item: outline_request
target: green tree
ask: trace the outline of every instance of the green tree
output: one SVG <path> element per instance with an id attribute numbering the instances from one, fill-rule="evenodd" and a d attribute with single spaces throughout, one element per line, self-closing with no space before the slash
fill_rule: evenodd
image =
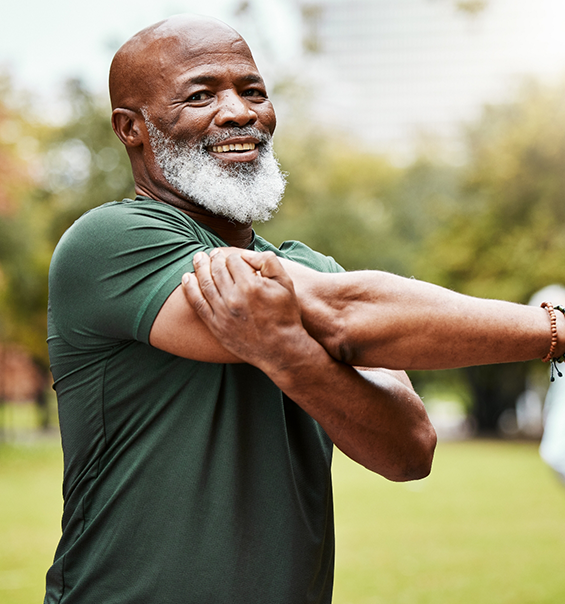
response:
<path id="1" fill-rule="evenodd" d="M 287 190 L 281 209 L 271 222 L 257 227 L 258 232 L 277 244 L 286 239 L 299 239 L 323 253 L 331 255 L 348 270 L 381 269 L 409 276 L 414 274 L 415 261 L 423 241 L 436 230 L 453 203 L 458 182 L 457 169 L 423 158 L 406 168 L 395 166 L 384 156 L 367 151 L 353 141 L 332 136 L 321 130 L 296 126 L 276 135 L 276 148 L 282 167 L 289 175 Z"/>
<path id="2" fill-rule="evenodd" d="M 457 203 L 453 205 L 442 226 L 426 240 L 416 266 L 417 276 L 470 295 L 501 298 L 526 304 L 534 292 L 551 283 L 565 283 L 565 172 L 563 164 L 565 157 L 565 86 L 550 87 L 528 82 L 516 100 L 508 104 L 486 107 L 481 118 L 469 129 L 467 137 L 469 160 L 462 173 Z M 517 395 L 523 390 L 527 374 L 535 366 L 523 364 L 514 364 L 507 366 L 470 369 L 466 371 L 474 396 L 474 414 L 482 430 L 494 430 L 501 412 L 514 404 Z"/>
<path id="3" fill-rule="evenodd" d="M 283 204 L 279 212 L 272 221 L 256 228 L 262 235 L 277 244 L 284 239 L 300 239 L 319 251 L 334 256 L 348 269 L 366 268 L 374 265 L 380 249 L 386 249 L 389 231 L 388 226 L 390 220 L 388 204 L 389 192 L 397 178 L 397 171 L 385 158 L 362 153 L 343 141 L 337 141 L 320 131 L 288 131 L 277 136 L 276 146 L 283 170 L 289 173 L 289 180 Z"/>
<path id="4" fill-rule="evenodd" d="M 70 81 L 66 90 L 71 111 L 67 121 L 59 127 L 42 124 L 31 119 L 33 112 L 21 95 L 17 98 L 7 78 L 0 83 L 0 344 L 15 345 L 24 349 L 44 376 L 46 386 L 49 382 L 49 362 L 46 342 L 47 330 L 48 272 L 53 249 L 65 229 L 86 210 L 103 202 L 121 198 L 133 192 L 128 159 L 112 131 L 109 122 L 109 103 L 93 96 L 77 81 Z M 37 401 L 45 409 L 45 394 L 38 390 Z M 44 423 L 48 418 L 42 413 Z"/>
<path id="5" fill-rule="evenodd" d="M 65 94 L 70 107 L 70 115 L 62 126 L 53 130 L 45 145 L 45 178 L 43 183 L 44 193 L 52 212 L 50 240 L 53 247 L 66 229 L 84 212 L 105 202 L 130 197 L 135 193 L 129 160 L 123 146 L 113 132 L 110 122 L 111 110 L 108 99 L 95 96 L 77 79 L 67 81 Z"/>
<path id="6" fill-rule="evenodd" d="M 37 184 L 41 174 L 40 153 L 40 141 L 48 128 L 27 118 L 29 108 L 20 94 L 17 99 L 8 79 L 4 78 L 0 85 L 0 295 L 0 338 L 2 342 L 22 345 L 42 366 L 47 366 L 45 336 L 46 285 L 43 280 L 48 262 L 49 251 L 45 246 L 44 229 L 48 219 L 41 204 L 37 204 Z"/>
<path id="7" fill-rule="evenodd" d="M 444 223 L 428 240 L 418 270 L 422 277 L 469 294 L 486 297 L 495 296 L 526 303 L 535 291 L 552 282 L 565 283 L 565 206 L 564 202 L 565 176 L 563 165 L 565 154 L 565 86 L 549 88 L 531 82 L 523 90 L 517 101 L 504 105 L 487 107 L 478 123 L 468 131 L 469 161 L 463 173 L 459 202 L 451 206 L 451 211 Z"/>

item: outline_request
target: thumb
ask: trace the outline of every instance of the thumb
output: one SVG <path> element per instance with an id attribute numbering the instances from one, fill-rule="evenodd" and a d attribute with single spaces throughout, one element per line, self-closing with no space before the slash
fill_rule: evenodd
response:
<path id="1" fill-rule="evenodd" d="M 276 255 L 272 252 L 254 252 L 247 250 L 241 252 L 241 256 L 251 267 L 260 272 L 262 277 L 269 278 L 276 278 L 280 271 L 285 272 Z"/>
<path id="2" fill-rule="evenodd" d="M 277 255 L 272 252 L 255 252 L 248 250 L 241 251 L 241 257 L 253 268 L 260 273 L 262 277 L 275 280 L 288 289 L 294 290 L 292 279 L 288 274 Z"/>

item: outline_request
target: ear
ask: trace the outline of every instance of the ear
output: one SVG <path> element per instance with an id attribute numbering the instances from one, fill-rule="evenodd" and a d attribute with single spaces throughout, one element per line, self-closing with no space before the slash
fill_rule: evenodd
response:
<path id="1" fill-rule="evenodd" d="M 137 112 L 123 108 L 115 108 L 112 114 L 112 126 L 114 131 L 123 144 L 129 148 L 139 146 L 143 144 L 143 134 L 145 131 L 143 117 Z"/>

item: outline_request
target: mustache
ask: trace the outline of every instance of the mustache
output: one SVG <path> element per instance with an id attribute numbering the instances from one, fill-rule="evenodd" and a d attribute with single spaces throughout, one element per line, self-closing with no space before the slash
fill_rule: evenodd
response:
<path id="1" fill-rule="evenodd" d="M 223 142 L 236 137 L 251 137 L 257 139 L 260 143 L 269 144 L 272 140 L 272 136 L 267 132 L 260 130 L 253 126 L 242 126 L 244 127 L 227 128 L 220 133 L 212 135 L 203 136 L 199 143 L 199 145 L 202 149 L 223 143 Z"/>

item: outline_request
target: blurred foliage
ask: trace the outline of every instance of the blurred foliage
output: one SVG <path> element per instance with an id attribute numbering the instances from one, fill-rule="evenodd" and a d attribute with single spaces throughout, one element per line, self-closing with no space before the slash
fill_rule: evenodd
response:
<path id="1" fill-rule="evenodd" d="M 484 10 L 488 5 L 488 0 L 456 0 L 455 5 L 458 10 L 473 16 L 478 14 Z"/>
<path id="2" fill-rule="evenodd" d="M 296 127 L 277 134 L 276 148 L 283 170 L 291 174 L 283 203 L 279 212 L 269 223 L 256 226 L 259 233 L 277 244 L 286 239 L 299 239 L 321 252 L 335 257 L 347 270 L 380 269 L 412 277 L 422 244 L 442 225 L 456 203 L 458 182 L 458 169 L 423 157 L 404 168 L 396 166 L 384 156 L 376 155 L 343 138 L 337 138 L 319 131 Z"/>
<path id="3" fill-rule="evenodd" d="M 290 176 L 284 202 L 279 213 L 270 223 L 257 226 L 258 232 L 275 243 L 287 238 L 300 239 L 319 251 L 333 255 L 348 269 L 368 268 L 380 254 L 375 253 L 374 240 L 379 240 L 378 248 L 385 250 L 386 240 L 390 238 L 390 222 L 392 218 L 389 206 L 389 200 L 398 178 L 398 171 L 384 158 L 376 157 L 357 151 L 351 143 L 333 139 L 328 135 L 315 131 L 292 130 L 279 134 L 276 140 L 276 147 L 282 167 Z"/>
<path id="4" fill-rule="evenodd" d="M 277 147 L 283 167 L 291 172 L 292 178 L 283 208 L 273 221 L 259 230 L 271 239 L 300 238 L 313 247 L 337 258 L 347 269 L 378 268 L 426 280 L 475 296 L 497 298 L 527 303 L 534 292 L 551 283 L 565 283 L 565 169 L 565 86 L 547 87 L 527 81 L 515 102 L 485 108 L 481 118 L 467 129 L 467 161 L 460 167 L 447 165 L 433 157 L 422 156 L 403 168 L 393 166 L 386 158 L 369 154 L 342 140 L 333 140 L 318 133 L 298 129 L 277 139 Z M 413 373 L 419 391 L 434 390 L 433 382 L 439 379 L 452 384 L 454 393 L 469 406 L 480 431 L 495 431 L 500 413 L 512 406 L 524 388 L 533 364 L 512 364 L 453 372 Z M 537 362 L 535 369 L 544 373 L 545 368 Z"/>
<path id="5" fill-rule="evenodd" d="M 67 81 L 66 96 L 70 104 L 70 116 L 63 126 L 53 130 L 46 144 L 44 187 L 53 207 L 50 235 L 51 242 L 56 243 L 65 230 L 84 212 L 104 202 L 131 196 L 135 191 L 128 157 L 122 145 L 113 132 L 110 123 L 111 108 L 108 101 L 92 95 L 78 79 Z"/>
<path id="6" fill-rule="evenodd" d="M 468 161 L 462 172 L 458 203 L 453 205 L 443 224 L 426 241 L 417 265 L 418 276 L 471 295 L 502 298 L 527 303 L 532 294 L 550 283 L 565 283 L 565 128 L 565 84 L 551 89 L 529 81 L 515 102 L 504 105 L 486 107 L 480 120 L 469 129 L 467 135 Z"/>
<path id="7" fill-rule="evenodd" d="M 416 260 L 414 271 L 419 277 L 474 296 L 506 299 L 526 304 L 535 292 L 552 283 L 565 284 L 565 84 L 548 88 L 531 81 L 526 83 L 515 101 L 504 105 L 486 107 L 480 120 L 469 128 L 467 134 L 468 162 L 461 171 L 458 202 L 450 207 L 442 225 L 423 242 L 420 256 Z M 464 373 L 471 390 L 472 412 L 481 431 L 495 431 L 502 411 L 513 406 L 519 393 L 525 388 L 528 377 L 539 383 L 546 369 L 539 363 L 468 368 Z"/>
<path id="8" fill-rule="evenodd" d="M 565 187 L 565 86 L 545 87 L 530 81 L 513 103 L 488 107 L 467 132 L 467 162 L 457 166 L 440 161 L 433 153 L 421 155 L 408 165 L 399 166 L 383 155 L 377 155 L 343 136 L 308 127 L 303 113 L 296 111 L 297 118 L 280 127 L 275 142 L 281 166 L 291 174 L 283 206 L 272 222 L 256 226 L 259 233 L 277 244 L 286 239 L 299 239 L 322 252 L 333 256 L 347 269 L 377 268 L 426 280 L 473 295 L 526 302 L 535 291 L 552 282 L 565 283 L 565 206 L 563 198 Z M 23 344 L 34 358 L 47 365 L 45 338 L 48 263 L 53 249 L 64 230 L 88 208 L 134 194 L 128 157 L 110 128 L 108 102 L 95 97 L 77 80 L 68 82 L 66 93 L 70 109 L 67 121 L 58 126 L 34 123 L 21 98 L 15 102 L 8 80 L 0 86 L 0 340 Z M 476 377 L 482 371 L 419 373 L 413 376 L 423 390 L 433 391 L 429 380 L 442 380 L 464 400 L 474 400 L 474 416 L 481 418 L 480 404 L 505 396 L 500 381 L 511 382 L 520 390 L 524 382 L 524 364 L 509 369 L 489 369 L 491 376 Z M 291 82 L 278 87 L 278 95 L 298 98 Z M 484 423 L 492 426 L 500 413 L 498 407 Z M 295 102 L 289 100 L 285 110 L 290 113 Z"/>
<path id="9" fill-rule="evenodd" d="M 51 253 L 45 241 L 45 229 L 49 222 L 47 208 L 41 203 L 42 193 L 37 184 L 41 176 L 41 140 L 47 135 L 49 128 L 26 118 L 28 108 L 24 99 L 14 94 L 8 79 L 4 78 L 0 83 L 0 337 L 3 342 L 22 344 L 38 362 L 47 367 L 47 353 L 45 344 L 47 291 L 45 277 Z"/>
<path id="10" fill-rule="evenodd" d="M 45 372 L 49 366 L 46 342 L 46 314 L 48 291 L 47 274 L 52 251 L 63 232 L 86 210 L 108 200 L 122 198 L 134 190 L 127 157 L 109 126 L 109 105 L 95 98 L 75 80 L 69 82 L 66 91 L 70 106 L 69 119 L 61 126 L 41 124 L 28 117 L 34 115 L 24 97 L 15 95 L 7 78 L 0 83 L 0 341 L 22 346 Z"/>

